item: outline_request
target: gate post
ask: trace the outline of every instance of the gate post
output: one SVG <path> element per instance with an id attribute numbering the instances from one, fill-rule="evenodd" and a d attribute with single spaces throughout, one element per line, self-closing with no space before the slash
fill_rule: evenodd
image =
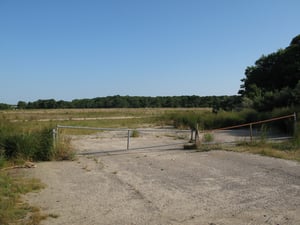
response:
<path id="1" fill-rule="evenodd" d="M 252 123 L 250 123 L 250 140 L 252 141 L 253 140 L 253 136 Z"/>
<path id="2" fill-rule="evenodd" d="M 53 142 L 53 146 L 55 149 L 56 145 L 56 130 L 55 127 L 52 131 Z"/>
<path id="3" fill-rule="evenodd" d="M 190 143 L 192 143 L 194 138 L 193 139 L 194 135 L 194 131 L 191 127 L 191 132 Z"/>
<path id="4" fill-rule="evenodd" d="M 55 148 L 59 140 L 59 125 L 57 125 L 55 129 L 54 127 L 52 130 L 53 143 L 53 147 Z"/>
<path id="5" fill-rule="evenodd" d="M 130 130 L 128 130 L 127 141 L 127 150 L 129 150 L 130 140 Z"/>

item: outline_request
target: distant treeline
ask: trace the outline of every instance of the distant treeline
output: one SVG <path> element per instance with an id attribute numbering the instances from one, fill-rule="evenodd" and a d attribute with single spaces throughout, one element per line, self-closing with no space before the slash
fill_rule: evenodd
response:
<path id="1" fill-rule="evenodd" d="M 202 97 L 193 95 L 194 96 L 174 96 L 154 97 L 132 96 L 121 96 L 118 95 L 114 96 L 100 97 L 89 99 L 76 99 L 71 101 L 67 101 L 61 100 L 57 101 L 53 99 L 39 100 L 33 102 L 29 102 L 19 101 L 15 108 L 20 109 L 48 109 L 71 108 L 156 108 L 160 107 L 165 108 L 169 107 L 173 108 L 180 107 L 212 107 L 215 109 L 219 109 L 230 110 L 236 107 L 241 101 L 240 97 L 235 95 L 231 96 L 206 96 Z"/>

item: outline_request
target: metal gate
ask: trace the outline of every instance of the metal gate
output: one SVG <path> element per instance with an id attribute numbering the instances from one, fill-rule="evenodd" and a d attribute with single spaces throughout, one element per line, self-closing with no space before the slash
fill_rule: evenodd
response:
<path id="1" fill-rule="evenodd" d="M 57 142 L 61 138 L 63 134 L 62 130 L 69 129 L 92 130 L 96 131 L 95 133 L 87 135 L 71 135 L 72 142 L 76 144 L 81 153 L 89 154 L 110 152 L 131 150 L 148 149 L 182 149 L 186 143 L 195 138 L 195 132 L 190 130 L 185 130 L 158 128 L 131 129 L 127 128 L 100 128 L 94 127 L 72 126 L 57 125 L 53 132 L 54 141 Z"/>

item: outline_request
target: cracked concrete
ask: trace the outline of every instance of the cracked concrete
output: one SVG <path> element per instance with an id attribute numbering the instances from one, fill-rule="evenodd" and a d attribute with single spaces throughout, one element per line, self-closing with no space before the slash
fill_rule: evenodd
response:
<path id="1" fill-rule="evenodd" d="M 220 151 L 200 152 L 181 150 L 183 145 L 178 145 L 171 150 L 161 147 L 128 151 L 106 151 L 111 148 L 120 148 L 116 145 L 124 140 L 103 141 L 97 144 L 95 140 L 89 143 L 87 137 L 82 136 L 73 139 L 73 143 L 79 152 L 90 154 L 78 156 L 78 161 L 52 162 L 39 162 L 37 167 L 28 171 L 29 175 L 39 178 L 46 184 L 47 188 L 38 193 L 32 193 L 25 196 L 31 204 L 38 206 L 46 213 L 56 214 L 59 218 L 49 218 L 41 224 L 71 224 L 75 225 L 90 224 L 106 224 L 122 225 L 126 224 L 169 225 L 237 225 L 246 224 L 291 225 L 300 224 L 300 164 L 296 162 L 248 154 Z M 159 137 L 161 143 L 182 142 L 171 137 Z M 142 139 L 143 144 L 156 142 L 149 137 Z M 106 144 L 105 149 L 100 146 Z M 106 150 L 102 154 L 101 149 Z"/>

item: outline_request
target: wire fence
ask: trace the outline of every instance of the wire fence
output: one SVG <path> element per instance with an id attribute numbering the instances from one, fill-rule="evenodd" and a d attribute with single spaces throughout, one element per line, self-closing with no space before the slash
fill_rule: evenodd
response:
<path id="1" fill-rule="evenodd" d="M 68 126 L 58 125 L 53 131 L 53 135 L 54 145 L 58 140 L 62 134 L 61 130 L 68 129 L 90 130 L 99 131 L 93 140 L 85 136 L 85 141 L 89 140 L 94 143 L 94 148 L 100 149 L 111 150 L 111 149 L 126 150 L 153 148 L 169 147 L 173 145 L 180 145 L 182 146 L 189 142 L 199 142 L 202 144 L 221 144 L 234 143 L 242 141 L 251 141 L 259 139 L 272 140 L 281 140 L 291 138 L 296 129 L 297 118 L 296 113 L 288 115 L 269 119 L 231 126 L 216 129 L 201 131 L 197 130 L 179 130 L 172 128 L 140 129 L 118 128 L 104 128 L 75 126 Z M 287 132 L 283 132 L 279 130 L 267 126 L 268 124 L 279 121 L 288 121 L 290 125 Z"/>
<path id="2" fill-rule="evenodd" d="M 203 141 L 208 144 L 223 143 L 235 143 L 241 141 L 251 141 L 259 139 L 274 141 L 283 140 L 292 138 L 294 133 L 296 132 L 297 126 L 297 117 L 295 113 L 289 115 L 277 117 L 269 119 L 252 122 L 243 124 L 225 127 L 211 130 L 199 131 L 198 135 L 198 139 Z M 279 129 L 275 126 L 271 126 L 271 123 L 277 122 L 279 121 L 286 121 L 285 126 L 286 125 L 284 129 Z M 213 141 L 206 141 L 204 136 L 208 134 L 214 135 L 209 139 L 213 139 Z"/>
<path id="3" fill-rule="evenodd" d="M 95 138 L 100 139 L 102 143 L 106 143 L 104 139 L 106 139 L 113 144 L 107 145 L 113 148 L 117 148 L 113 146 L 118 145 L 119 148 L 124 148 L 124 150 L 143 148 L 150 148 L 168 146 L 172 145 L 174 142 L 174 145 L 183 144 L 190 140 L 194 137 L 193 132 L 195 131 L 189 130 L 167 129 L 163 128 L 151 129 L 140 129 L 118 128 L 100 128 L 94 127 L 72 126 L 68 126 L 58 125 L 53 131 L 53 136 L 54 142 L 57 142 L 61 134 L 61 130 L 66 129 L 92 130 L 99 132 Z M 126 139 L 126 147 L 121 143 L 125 143 Z"/>

